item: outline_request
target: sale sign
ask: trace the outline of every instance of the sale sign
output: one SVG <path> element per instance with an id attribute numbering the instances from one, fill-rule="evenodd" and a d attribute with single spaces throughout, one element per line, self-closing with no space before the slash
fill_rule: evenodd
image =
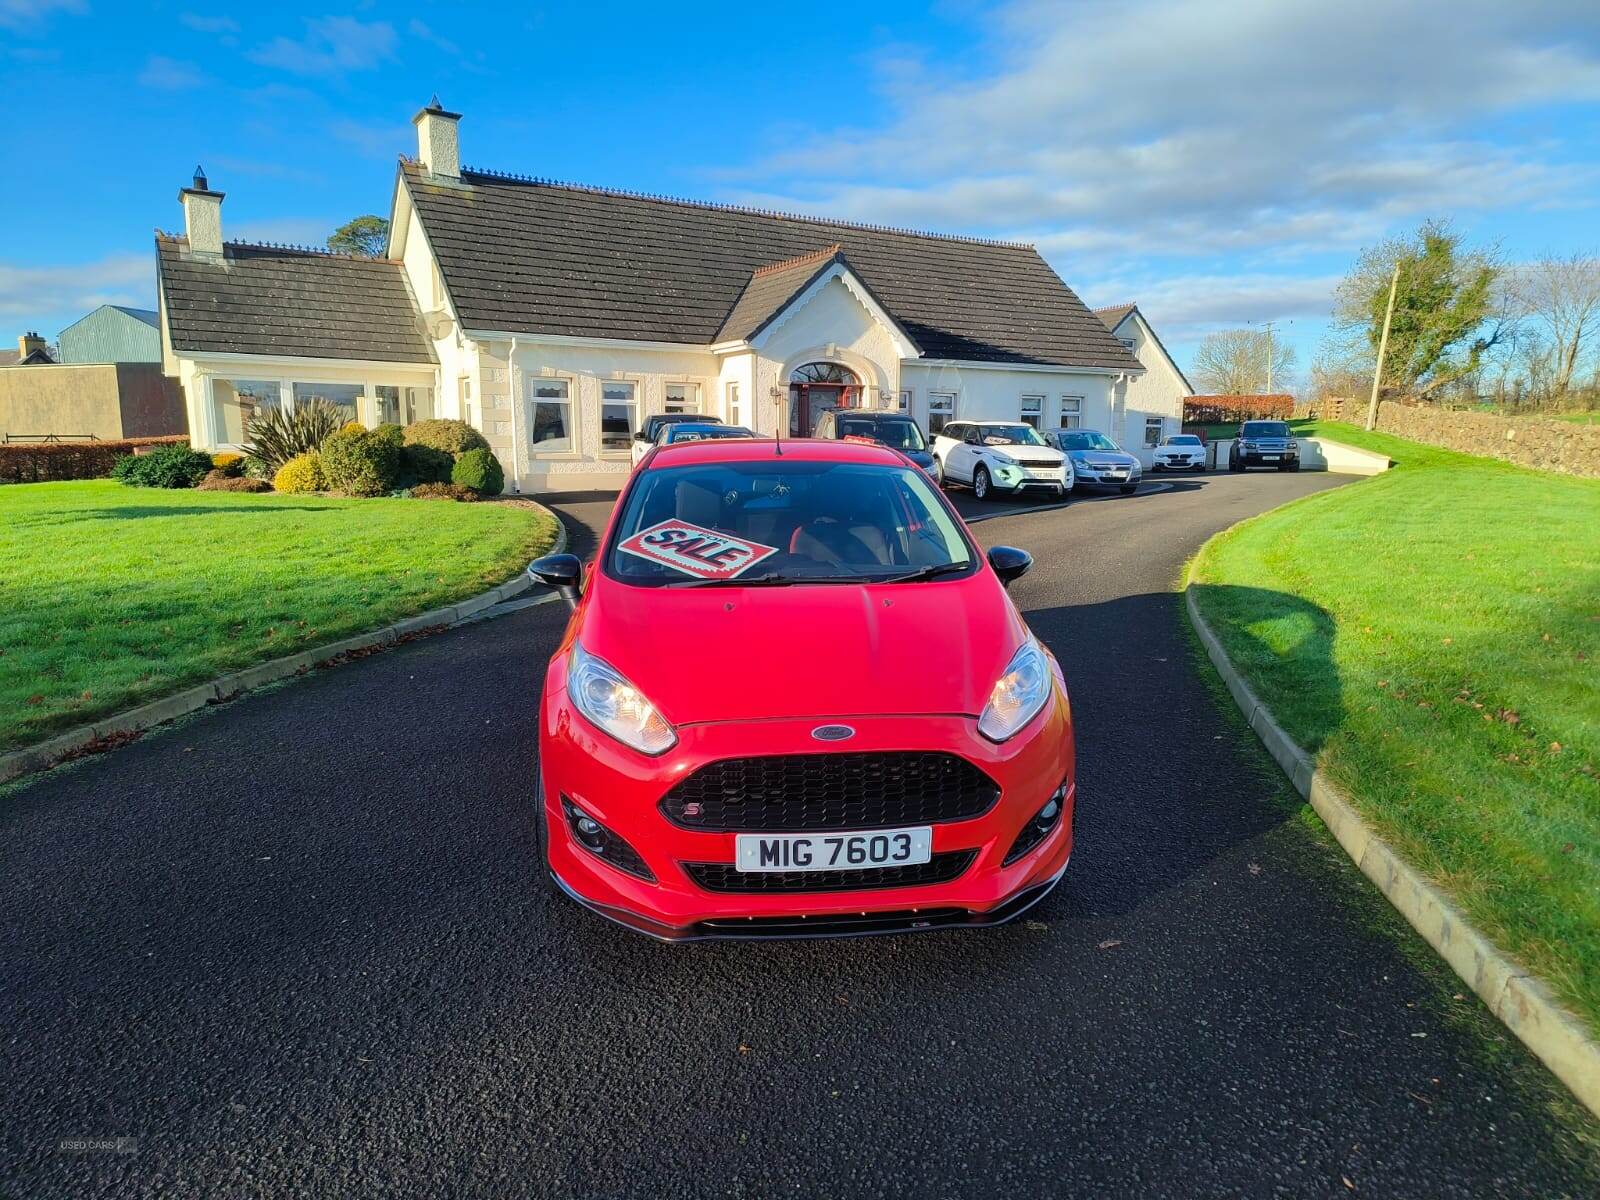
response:
<path id="1" fill-rule="evenodd" d="M 618 549 L 627 554 L 663 564 L 695 577 L 712 580 L 726 580 L 735 578 L 754 565 L 776 552 L 777 548 L 706 528 L 682 520 L 668 519 L 639 532 L 618 544 Z"/>

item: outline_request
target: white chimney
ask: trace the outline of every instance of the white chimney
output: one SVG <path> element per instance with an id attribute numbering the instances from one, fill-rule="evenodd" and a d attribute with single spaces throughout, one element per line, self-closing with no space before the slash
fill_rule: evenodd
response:
<path id="1" fill-rule="evenodd" d="M 429 105 L 418 112 L 413 119 L 418 131 L 418 157 L 422 165 L 433 175 L 455 179 L 460 177 L 460 157 L 457 124 L 461 114 L 444 110 L 435 94 Z"/>
<path id="2" fill-rule="evenodd" d="M 209 190 L 207 180 L 202 168 L 197 165 L 192 187 L 180 189 L 180 200 L 184 208 L 186 236 L 191 253 L 197 256 L 219 258 L 224 254 L 220 210 L 225 194 Z"/>

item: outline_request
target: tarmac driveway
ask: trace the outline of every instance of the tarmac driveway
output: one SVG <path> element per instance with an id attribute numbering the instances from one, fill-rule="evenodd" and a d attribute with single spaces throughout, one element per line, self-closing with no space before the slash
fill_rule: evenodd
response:
<path id="1" fill-rule="evenodd" d="M 915 1196 L 1017 1195 L 1572 1196 L 1600 1194 L 1600 1166 L 1558 1089 L 1412 936 L 1338 851 L 1298 815 L 1298 801 L 1205 673 L 1171 589 L 1184 559 L 1213 530 L 1339 480 L 1336 476 L 1205 476 L 1148 494 L 985 520 L 977 536 L 1032 549 L 1038 565 L 1012 592 L 1068 673 L 1080 738 L 1080 843 L 1063 885 L 1026 920 L 998 930 L 837 942 L 663 946 L 632 935 L 534 888 L 529 802 L 538 679 L 565 617 L 559 604 L 527 608 L 253 695 L 111 753 L 0 793 L 0 1196 L 178 1195 Z M 563 503 L 581 552 L 606 500 Z M 124 1151 L 62 1148 L 63 1138 L 136 1138 Z"/>

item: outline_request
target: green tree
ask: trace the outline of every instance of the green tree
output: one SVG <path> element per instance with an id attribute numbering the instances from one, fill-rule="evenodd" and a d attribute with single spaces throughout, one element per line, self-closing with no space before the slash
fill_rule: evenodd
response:
<path id="1" fill-rule="evenodd" d="M 328 249 L 340 253 L 351 254 L 368 257 L 377 257 L 384 252 L 390 223 L 386 219 L 370 214 L 356 217 L 339 227 L 327 240 Z"/>
<path id="2" fill-rule="evenodd" d="M 1421 396 L 1477 373 L 1485 354 L 1509 334 L 1511 327 L 1497 284 L 1502 269 L 1490 252 L 1463 250 L 1460 237 L 1445 222 L 1429 221 L 1410 237 L 1391 239 L 1364 250 L 1336 292 L 1335 323 L 1344 333 L 1357 335 L 1370 361 L 1379 343 L 1393 268 L 1398 264 L 1400 273 L 1383 372 L 1386 388 Z"/>

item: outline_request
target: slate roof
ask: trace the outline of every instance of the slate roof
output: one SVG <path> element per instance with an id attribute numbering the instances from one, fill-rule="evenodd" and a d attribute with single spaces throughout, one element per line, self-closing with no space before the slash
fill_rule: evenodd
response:
<path id="1" fill-rule="evenodd" d="M 466 169 L 460 182 L 434 180 L 419 164 L 403 160 L 401 173 L 465 329 L 698 344 L 715 343 L 739 307 L 740 324 L 749 317 L 741 301 L 761 266 L 840 247 L 857 276 L 928 358 L 1134 370 L 1138 364 L 1030 246 L 933 235 L 516 178 Z"/>
<path id="2" fill-rule="evenodd" d="M 837 243 L 816 252 L 757 268 L 752 274 L 730 313 L 715 337 L 716 342 L 750 340 L 769 325 L 815 281 L 838 264 L 855 276 L 855 271 Z"/>
<path id="3" fill-rule="evenodd" d="M 1137 307 L 1135 303 L 1128 303 L 1094 310 L 1094 314 L 1103 322 L 1108 330 L 1115 330 Z"/>
<path id="4" fill-rule="evenodd" d="M 427 363 L 436 362 L 431 345 L 417 325 L 417 309 L 399 262 L 385 259 L 365 259 L 290 248 L 227 243 L 221 262 L 191 258 L 184 238 L 157 235 L 158 269 L 172 347 L 177 351 L 274 355 Z"/>

